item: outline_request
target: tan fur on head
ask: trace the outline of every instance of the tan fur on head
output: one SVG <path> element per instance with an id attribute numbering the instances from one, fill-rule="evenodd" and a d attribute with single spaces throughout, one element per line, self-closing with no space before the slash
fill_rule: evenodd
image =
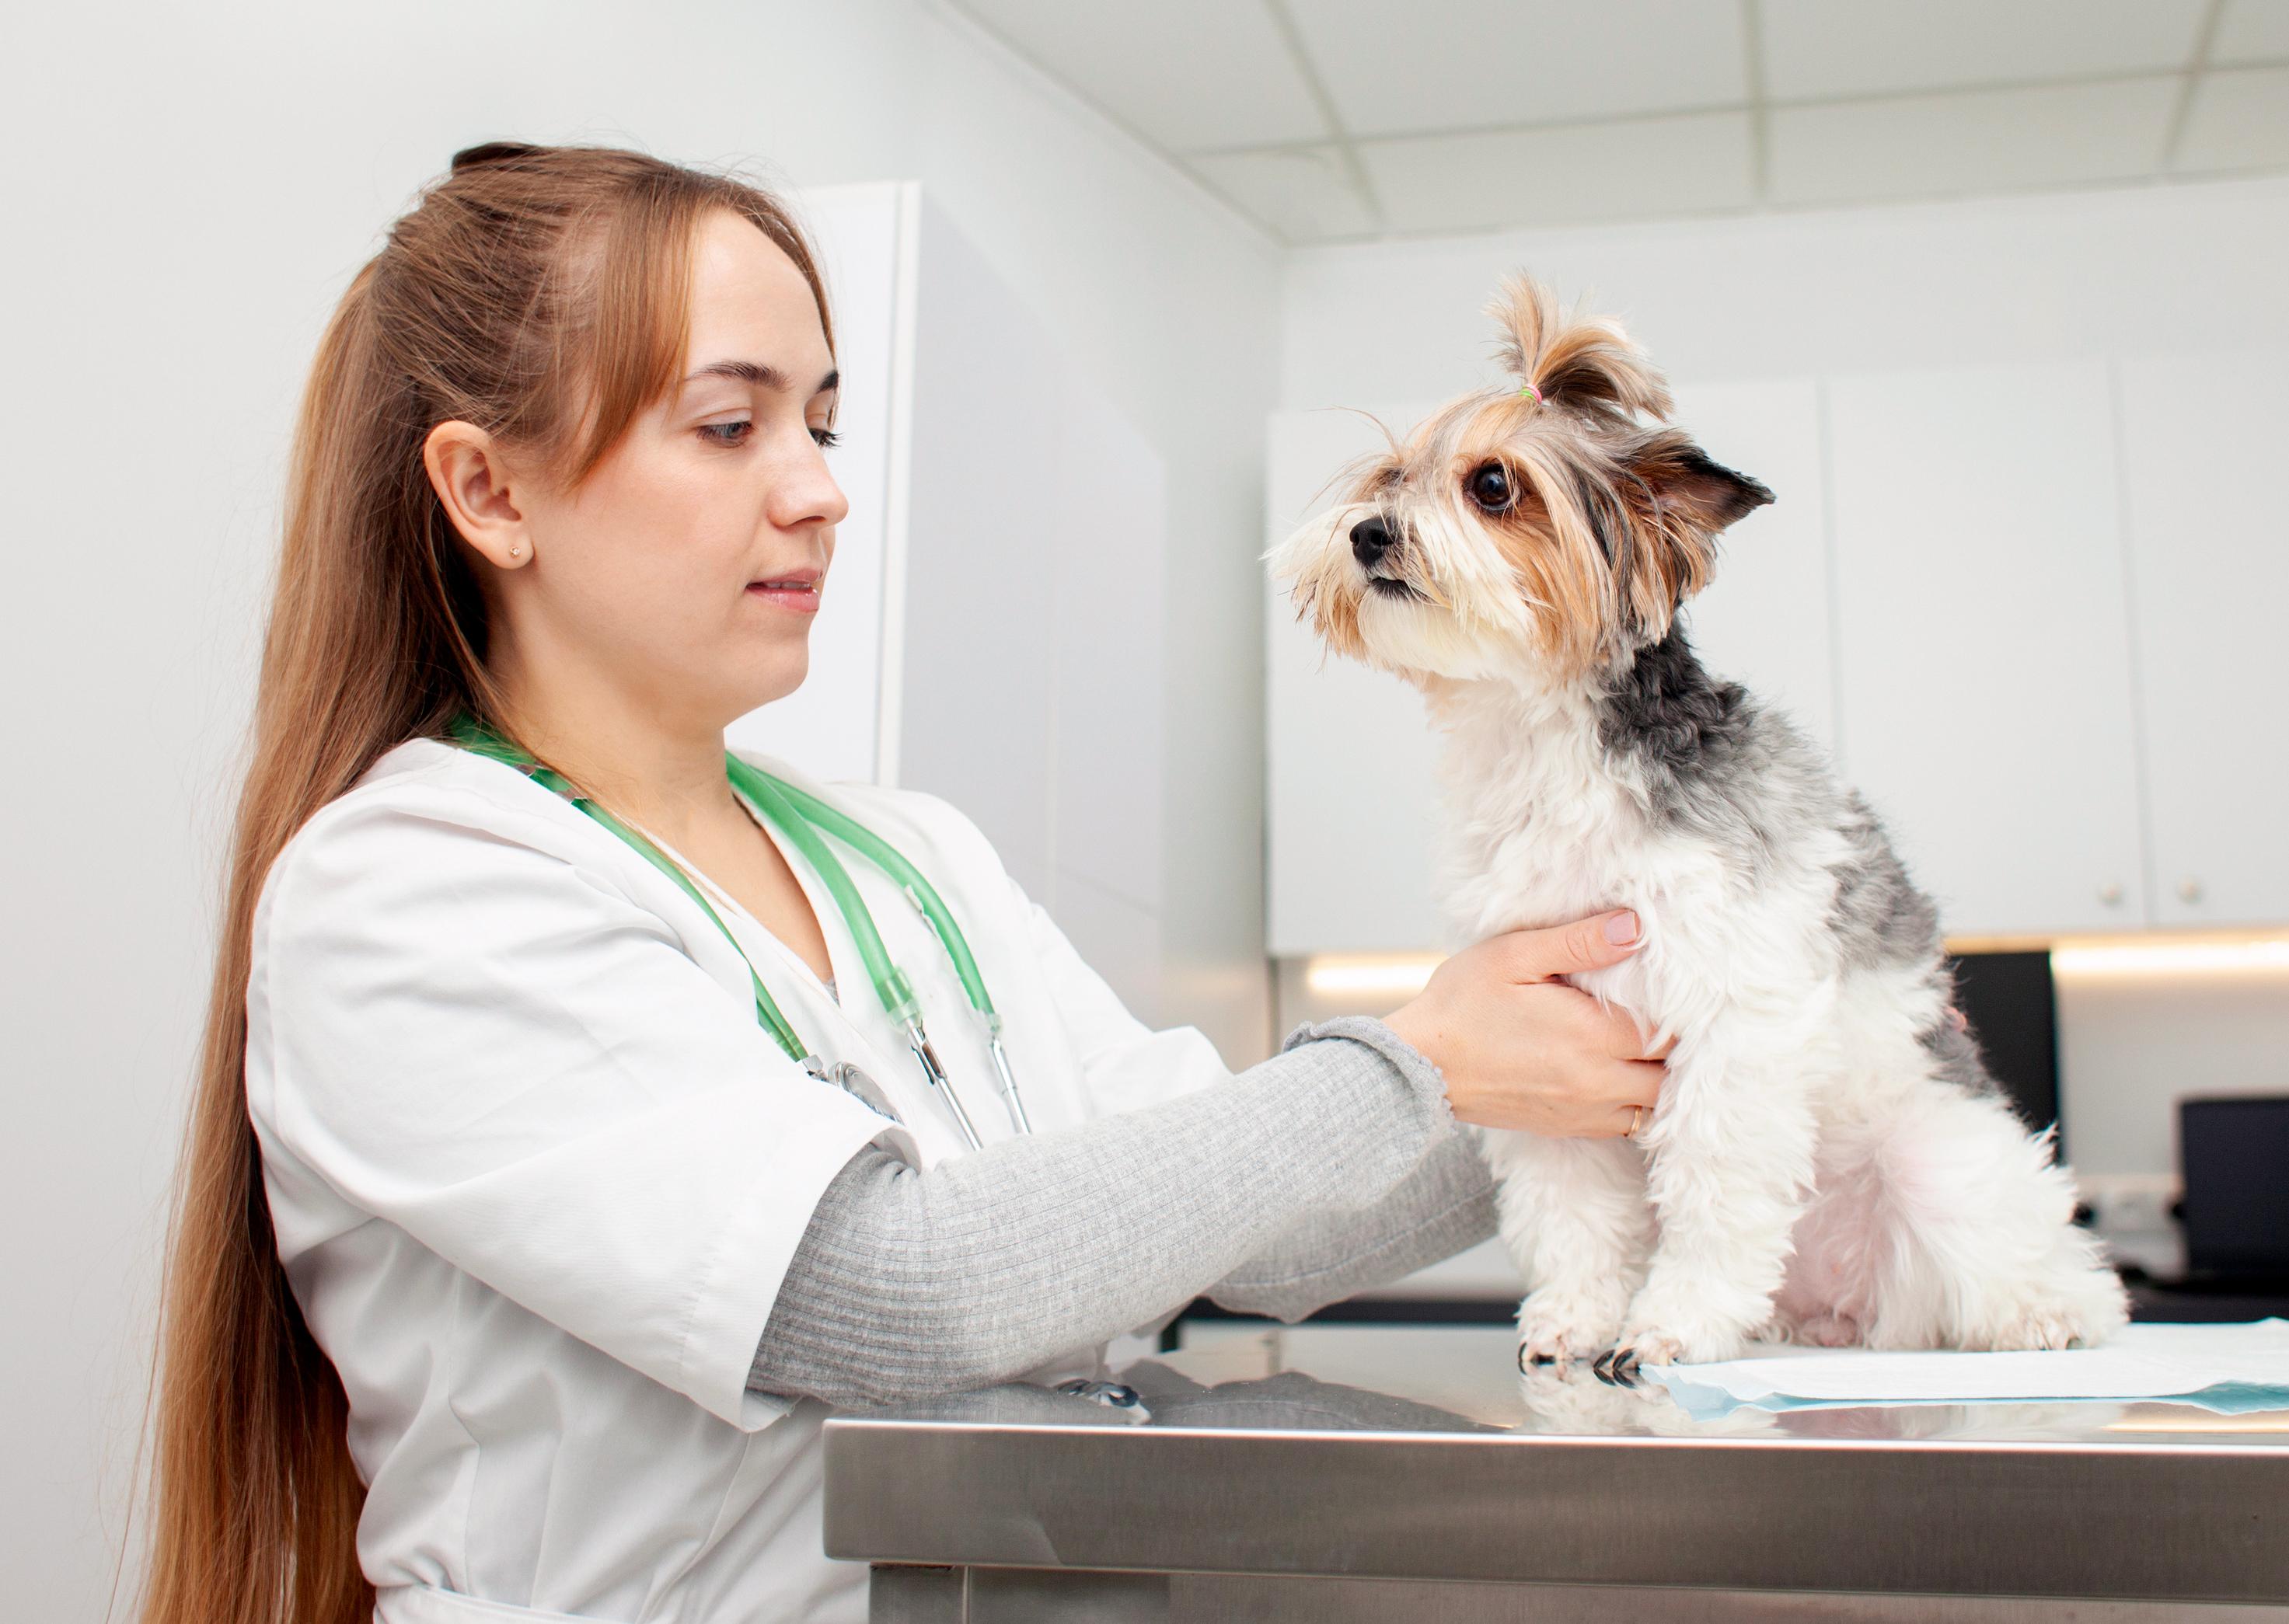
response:
<path id="1" fill-rule="evenodd" d="M 1663 377 L 1612 317 L 1562 316 L 1555 293 L 1547 285 L 1522 274 L 1509 277 L 1487 311 L 1503 329 L 1497 356 L 1513 375 L 1539 391 L 1544 403 L 1607 417 L 1668 418 L 1673 405 Z"/>
<path id="2" fill-rule="evenodd" d="M 1508 281 L 1491 310 L 1503 325 L 1503 359 L 1542 399 L 1512 391 L 1477 390 L 1440 409 L 1407 440 L 1344 471 L 1342 501 L 1274 550 L 1272 571 L 1290 583 L 1293 601 L 1333 651 L 1415 678 L 1582 680 L 1667 635 L 1679 605 L 1708 582 L 1719 531 L 1772 497 L 1762 486 L 1711 461 L 1683 431 L 1665 425 L 1672 401 L 1660 371 L 1610 317 L 1562 316 L 1549 289 L 1522 275 Z M 1354 529 L 1375 518 L 1396 541 L 1370 562 L 1354 547 Z M 1507 499 L 1491 506 L 1480 498 L 1488 470 L 1499 470 Z"/>

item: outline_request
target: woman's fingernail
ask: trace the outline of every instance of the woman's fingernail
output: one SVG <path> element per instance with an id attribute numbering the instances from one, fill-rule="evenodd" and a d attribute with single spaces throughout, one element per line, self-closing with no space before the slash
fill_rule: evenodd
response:
<path id="1" fill-rule="evenodd" d="M 1617 945 L 1630 945 L 1639 939 L 1639 927 L 1637 914 L 1632 911 L 1623 911 L 1609 916 L 1605 924 L 1605 934 L 1609 942 Z"/>

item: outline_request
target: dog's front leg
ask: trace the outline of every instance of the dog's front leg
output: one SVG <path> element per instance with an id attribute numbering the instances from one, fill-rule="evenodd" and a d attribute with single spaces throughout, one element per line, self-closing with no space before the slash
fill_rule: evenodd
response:
<path id="1" fill-rule="evenodd" d="M 1495 1179 L 1499 1230 L 1530 1290 L 1519 1313 L 1519 1366 L 1584 1363 L 1615 1346 L 1631 1294 L 1643 1278 L 1653 1233 L 1642 1158 L 1633 1142 L 1620 1140 L 1554 1139 L 1518 1132 L 1487 1132 L 1482 1142 Z"/>
<path id="2" fill-rule="evenodd" d="M 1649 1151 L 1648 1190 L 1661 1231 L 1644 1283 L 1628 1310 L 1615 1365 L 1624 1377 L 1639 1363 L 1707 1362 L 1737 1357 L 1749 1338 L 1769 1322 L 1790 1253 L 1791 1231 L 1813 1190 L 1816 1128 L 1806 1054 L 1798 1044 L 1767 1041 L 1752 1019 L 1722 1017 L 1672 1055 L 1662 1101 L 1644 1136 Z"/>

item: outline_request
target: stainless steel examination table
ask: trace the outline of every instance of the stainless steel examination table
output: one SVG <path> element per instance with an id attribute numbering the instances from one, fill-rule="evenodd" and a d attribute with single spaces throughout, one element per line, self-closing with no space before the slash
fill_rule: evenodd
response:
<path id="1" fill-rule="evenodd" d="M 1150 1424 L 1036 1389 L 1008 1388 L 825 1423 L 826 1544 L 831 1556 L 871 1562 L 875 1624 L 1054 1620 L 1464 1624 L 1773 1620 L 2289 1620 L 2289 1413 L 2227 1417 L 2177 1405 L 2109 1403 L 1746 1411 L 1697 1423 L 1663 1397 L 1607 1389 L 1586 1376 L 1520 1383 L 1504 1329 L 1362 1327 L 1249 1334 L 1137 1363 L 1119 1373 L 1152 1406 Z"/>

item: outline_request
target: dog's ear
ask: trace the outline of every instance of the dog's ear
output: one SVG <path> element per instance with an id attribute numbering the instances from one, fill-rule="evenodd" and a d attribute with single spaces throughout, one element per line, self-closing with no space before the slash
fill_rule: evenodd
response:
<path id="1" fill-rule="evenodd" d="M 1619 424 L 1639 415 L 1665 420 L 1672 405 L 1663 375 L 1617 322 L 1609 318 L 1562 314 L 1551 288 L 1521 273 L 1508 279 L 1487 310 L 1501 331 L 1498 356 L 1509 371 L 1545 405 L 1575 410 Z"/>
<path id="2" fill-rule="evenodd" d="M 1718 535 L 1751 512 L 1775 500 L 1772 492 L 1760 482 L 1717 463 L 1681 432 L 1664 429 L 1647 436 L 1630 450 L 1623 464 L 1632 477 L 1623 482 L 1619 493 L 1628 510 L 1629 548 L 1614 561 L 1616 583 L 1627 618 L 1639 634 L 1656 638 L 1665 633 L 1679 605 L 1706 585 L 1715 568 Z"/>
<path id="3" fill-rule="evenodd" d="M 1760 482 L 1715 462 L 1697 445 L 1681 436 L 1656 435 L 1632 458 L 1632 471 L 1646 486 L 1655 506 L 1678 523 L 1713 537 L 1757 508 L 1773 503 L 1775 494 Z"/>

